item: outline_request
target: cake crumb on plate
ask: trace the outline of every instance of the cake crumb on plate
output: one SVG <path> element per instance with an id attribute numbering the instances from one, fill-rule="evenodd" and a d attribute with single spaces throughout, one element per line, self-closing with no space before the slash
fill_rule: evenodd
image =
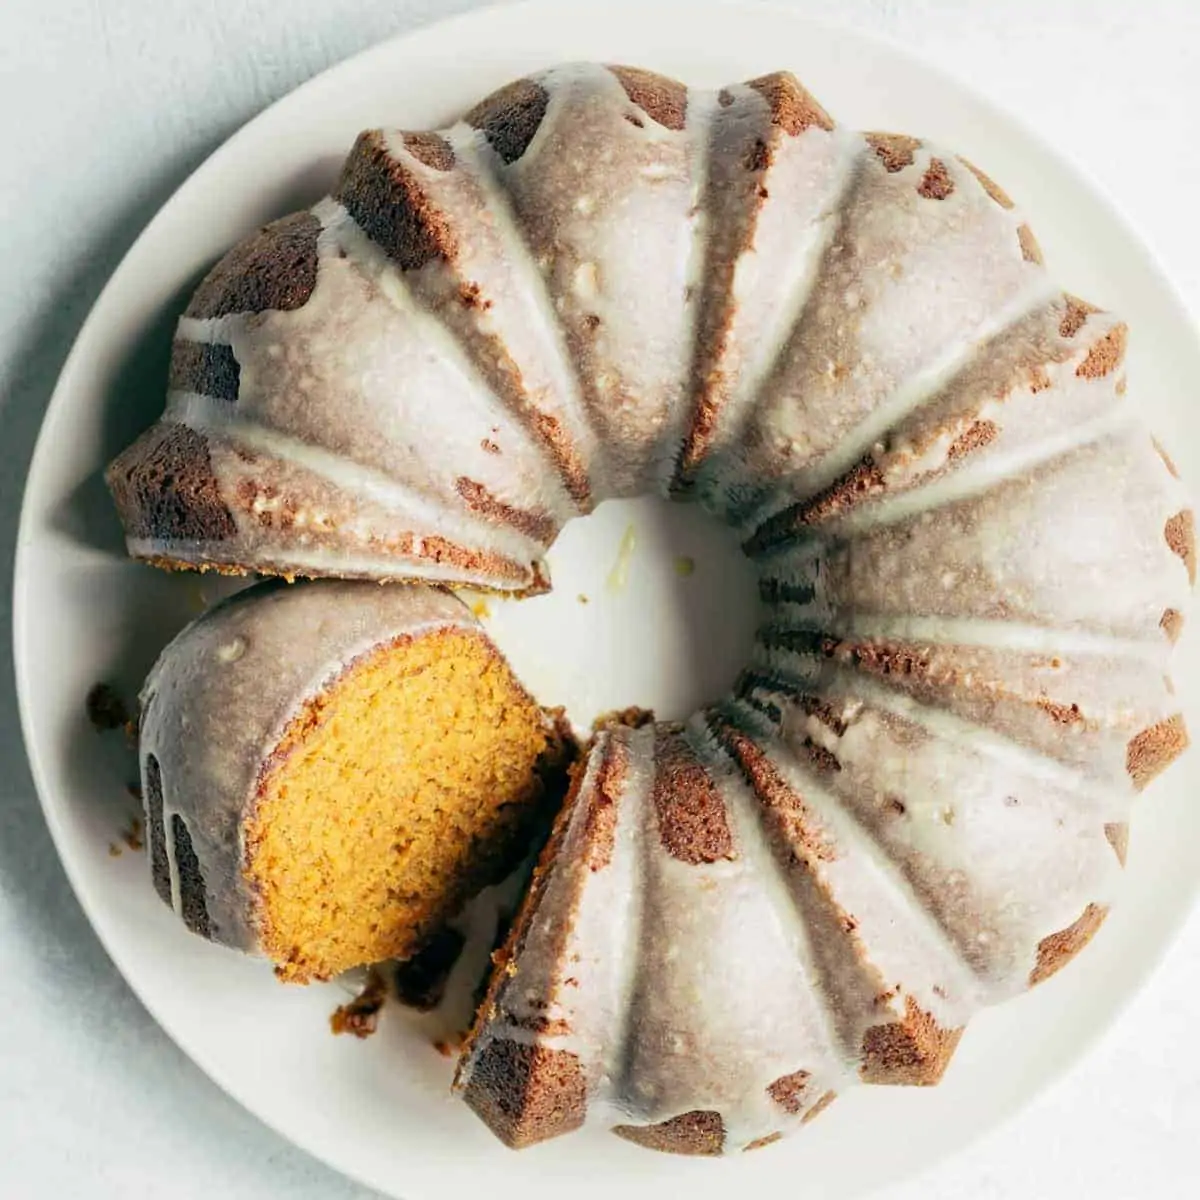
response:
<path id="1" fill-rule="evenodd" d="M 330 1018 L 330 1027 L 334 1034 L 350 1034 L 361 1040 L 369 1037 L 375 1033 L 378 1027 L 379 1014 L 387 998 L 387 984 L 377 968 L 372 967 L 368 974 L 366 982 L 361 992 L 350 1001 L 338 1007 Z"/>

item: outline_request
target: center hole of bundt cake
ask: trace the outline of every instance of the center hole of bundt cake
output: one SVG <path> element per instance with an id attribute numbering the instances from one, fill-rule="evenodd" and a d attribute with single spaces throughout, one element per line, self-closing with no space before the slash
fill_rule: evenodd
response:
<path id="1" fill-rule="evenodd" d="M 704 514 L 696 505 L 643 498 L 604 502 L 591 515 L 571 521 L 547 554 L 553 588 L 549 594 L 519 601 L 487 598 L 475 608 L 526 686 L 546 705 L 564 705 L 575 724 L 586 727 L 599 715 L 631 706 L 652 709 L 659 719 L 682 719 L 727 689 L 750 658 L 758 608 L 755 575 L 733 532 Z"/>

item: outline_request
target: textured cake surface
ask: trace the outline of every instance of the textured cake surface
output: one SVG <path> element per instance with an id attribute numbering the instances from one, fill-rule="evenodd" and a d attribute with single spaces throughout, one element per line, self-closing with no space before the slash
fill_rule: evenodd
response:
<path id="1" fill-rule="evenodd" d="M 1115 897 L 1133 799 L 1188 743 L 1167 670 L 1195 573 L 1194 518 L 1170 460 L 1142 425 L 1125 377 L 1126 325 L 1055 285 L 1025 216 L 993 179 L 949 150 L 903 134 L 847 131 L 785 72 L 706 93 L 640 69 L 576 63 L 509 84 L 441 132 L 366 131 L 357 141 L 330 198 L 255 233 L 204 280 L 178 327 L 166 413 L 108 472 L 132 554 L 169 566 L 443 582 L 520 593 L 546 586 L 543 555 L 564 524 L 607 498 L 649 494 L 691 500 L 736 529 L 758 576 L 763 612 L 754 653 L 735 690 L 681 727 L 651 725 L 602 733 L 550 840 L 458 1071 L 464 1097 L 505 1141 L 520 1146 L 593 1123 L 650 1148 L 707 1155 L 761 1147 L 814 1117 L 852 1083 L 936 1083 L 972 1013 L 1053 975 L 1096 931 Z M 210 853 L 179 839 L 173 868 Z"/>
<path id="2" fill-rule="evenodd" d="M 554 803 L 552 775 L 564 751 L 553 722 L 527 696 L 461 602 L 432 588 L 330 582 L 253 588 L 205 614 L 167 647 L 143 689 L 139 742 L 154 883 L 191 930 L 221 943 L 269 957 L 285 980 L 326 978 L 352 967 L 410 955 L 477 891 L 510 871 Z"/>

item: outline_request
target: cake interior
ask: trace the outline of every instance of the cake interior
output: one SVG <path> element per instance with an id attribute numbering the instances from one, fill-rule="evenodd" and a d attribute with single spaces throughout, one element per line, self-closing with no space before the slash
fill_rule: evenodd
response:
<path id="1" fill-rule="evenodd" d="M 256 809 L 246 835 L 247 873 L 261 901 L 262 941 L 282 980 L 298 982 L 323 979 L 361 964 L 408 956 L 475 892 L 503 875 L 522 852 L 555 797 L 555 784 L 568 752 L 545 713 L 525 693 L 496 651 L 476 632 L 448 629 L 416 638 L 404 637 L 358 659 L 293 719 L 260 782 Z"/>

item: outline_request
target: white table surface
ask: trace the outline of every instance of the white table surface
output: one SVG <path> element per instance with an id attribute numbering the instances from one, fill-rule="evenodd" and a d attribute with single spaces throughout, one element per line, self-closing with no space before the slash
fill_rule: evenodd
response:
<path id="1" fill-rule="evenodd" d="M 12 682 L 9 624 L 11 562 L 22 482 L 43 409 L 74 334 L 105 280 L 145 222 L 193 167 L 249 117 L 316 71 L 388 35 L 473 7 L 472 0 L 1 0 L 0 5 L 0 670 L 0 1196 L 6 1200 L 132 1197 L 337 1200 L 370 1196 L 272 1134 L 217 1090 L 156 1027 L 106 958 L 70 892 L 42 821 L 21 747 Z M 1167 266 L 1194 311 L 1200 313 L 1200 3 L 1181 0 L 797 0 L 810 13 L 879 30 L 920 49 L 1044 131 L 1108 190 Z M 1195 1033 L 1200 991 L 1200 915 L 1198 911 L 1145 990 L 1087 1061 L 1003 1128 L 912 1182 L 888 1190 L 885 1200 L 1036 1200 L 1085 1195 L 1096 1200 L 1190 1197 L 1200 1191 L 1200 1042 Z"/>

